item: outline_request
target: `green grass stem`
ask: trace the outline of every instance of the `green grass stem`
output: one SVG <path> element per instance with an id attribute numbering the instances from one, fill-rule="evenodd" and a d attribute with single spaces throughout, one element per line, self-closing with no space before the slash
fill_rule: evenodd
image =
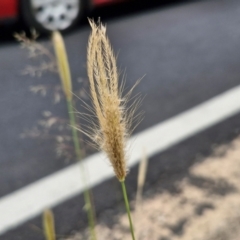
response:
<path id="1" fill-rule="evenodd" d="M 134 231 L 133 224 L 132 222 L 130 210 L 129 203 L 128 199 L 127 194 L 125 183 L 125 179 L 124 181 L 121 181 L 122 190 L 125 203 L 126 209 L 128 216 L 130 228 L 131 233 L 132 237 L 133 240 L 135 240 Z"/>
<path id="2" fill-rule="evenodd" d="M 95 231 L 95 217 L 93 205 L 91 200 L 91 196 L 89 188 L 87 183 L 87 179 L 85 169 L 84 169 L 82 164 L 81 163 L 82 175 L 83 179 L 85 187 L 86 187 L 84 191 L 84 198 L 86 206 L 87 216 L 88 214 L 88 220 L 91 237 L 92 240 L 96 240 L 97 239 Z M 79 161 L 81 161 L 83 156 L 82 151 L 81 153 L 80 145 L 77 128 L 76 121 L 73 104 L 73 102 L 70 98 L 70 100 L 67 100 L 67 104 L 70 122 L 71 127 L 72 131 L 73 142 L 74 142 L 75 153 L 78 160 Z"/>

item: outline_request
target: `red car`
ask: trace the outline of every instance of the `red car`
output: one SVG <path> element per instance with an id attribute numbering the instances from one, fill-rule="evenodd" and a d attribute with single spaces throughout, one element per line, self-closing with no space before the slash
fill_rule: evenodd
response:
<path id="1" fill-rule="evenodd" d="M 39 31 L 64 30 L 69 28 L 76 24 L 78 21 L 90 7 L 104 4 L 109 3 L 114 3 L 120 0 L 0 0 L 0 20 L 11 19 L 15 18 L 17 19 L 20 15 L 24 21 L 29 27 L 37 29 Z"/>

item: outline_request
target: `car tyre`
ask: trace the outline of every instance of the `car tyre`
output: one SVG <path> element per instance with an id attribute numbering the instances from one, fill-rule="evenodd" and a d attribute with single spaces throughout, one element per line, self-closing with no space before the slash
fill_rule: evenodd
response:
<path id="1" fill-rule="evenodd" d="M 44 6 L 44 1 L 38 0 L 22 0 L 21 2 L 20 9 L 23 20 L 29 29 L 34 29 L 38 32 L 45 33 L 49 33 L 55 30 L 66 31 L 70 29 L 76 25 L 85 15 L 86 11 L 88 7 L 88 0 L 73 0 L 64 2 L 60 1 L 54 5 L 51 5 L 52 0 L 46 1 Z M 64 5 L 66 8 L 65 10 Z"/>

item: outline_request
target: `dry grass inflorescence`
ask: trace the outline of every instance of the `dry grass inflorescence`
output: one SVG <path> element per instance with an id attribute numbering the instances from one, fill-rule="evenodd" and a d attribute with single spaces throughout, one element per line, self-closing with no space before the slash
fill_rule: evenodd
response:
<path id="1" fill-rule="evenodd" d="M 62 90 L 64 94 L 67 105 L 67 108 L 69 116 L 69 122 L 71 127 L 72 133 L 72 141 L 74 146 L 75 154 L 75 160 L 81 161 L 83 157 L 82 147 L 80 144 L 79 134 L 77 130 L 77 125 L 74 106 L 73 97 L 72 86 L 72 82 L 68 59 L 67 53 L 65 47 L 64 41 L 60 33 L 55 31 L 52 35 L 52 39 L 55 52 L 55 55 L 52 55 L 49 50 L 40 44 L 36 42 L 37 35 L 36 32 L 33 36 L 33 39 L 28 39 L 24 33 L 20 34 L 15 34 L 16 39 L 21 42 L 23 47 L 28 49 L 31 57 L 43 56 L 48 57 L 53 65 L 57 69 L 61 82 Z M 90 232 L 90 236 L 91 240 L 95 240 L 96 238 L 94 229 L 95 223 L 95 216 L 90 190 L 88 186 L 88 181 L 86 175 L 86 171 L 81 163 L 80 165 L 82 181 L 85 187 L 84 194 L 83 192 L 85 203 L 85 209 L 87 213 Z M 53 216 L 49 211 L 45 211 L 43 215 L 44 223 L 45 235 L 47 240 L 53 240 L 56 238 L 55 235 L 53 223 Z M 42 69 L 44 64 L 41 64 L 39 68 L 37 68 L 40 73 L 46 69 Z M 33 71 L 27 74 L 35 73 L 37 71 Z M 50 218 L 52 221 L 49 221 Z"/>
<path id="2" fill-rule="evenodd" d="M 53 212 L 51 210 L 47 209 L 43 212 L 43 227 L 44 233 L 46 240 L 56 240 L 55 226 Z"/>
<path id="3" fill-rule="evenodd" d="M 53 45 L 54 45 L 55 53 L 57 61 L 58 70 L 66 100 L 69 115 L 69 119 L 72 131 L 72 137 L 74 145 L 76 160 L 81 161 L 83 157 L 82 147 L 80 144 L 79 135 L 77 131 L 77 126 L 76 119 L 73 102 L 72 83 L 71 76 L 68 59 L 65 47 L 64 41 L 60 33 L 55 31 L 52 35 Z M 91 199 L 91 193 L 88 185 L 88 181 L 86 171 L 82 163 L 81 166 L 81 175 L 82 179 L 85 189 L 83 194 L 84 196 L 85 206 L 88 218 L 89 229 L 90 229 L 91 240 L 97 240 L 96 236 L 94 228 L 95 228 L 95 214 L 92 200 Z"/>
<path id="4" fill-rule="evenodd" d="M 90 85 L 90 89 L 93 105 L 92 114 L 96 119 L 90 128 L 88 128 L 87 134 L 98 147 L 105 152 L 113 168 L 115 174 L 119 181 L 121 182 L 124 199 L 128 216 L 132 239 L 135 239 L 133 227 L 125 184 L 125 179 L 127 174 L 126 161 L 127 156 L 126 151 L 126 147 L 132 115 L 133 115 L 133 109 L 127 110 L 127 101 L 131 92 L 124 97 L 122 95 L 122 88 L 119 82 L 119 73 L 117 69 L 116 58 L 114 54 L 109 41 L 106 35 L 106 28 L 99 20 L 97 24 L 93 21 L 89 20 L 92 32 L 89 38 L 87 54 L 87 68 Z"/>
<path id="5" fill-rule="evenodd" d="M 125 179 L 127 170 L 126 169 L 126 153 L 125 153 L 128 128 L 127 116 L 125 112 L 126 106 L 126 99 L 123 98 L 119 89 L 119 85 L 118 80 L 119 76 L 116 65 L 116 60 L 106 35 L 106 28 L 100 22 L 97 26 L 93 21 L 89 20 L 92 29 L 92 33 L 89 39 L 87 58 L 87 67 L 91 93 L 94 109 L 94 113 L 97 117 L 97 124 L 93 125 L 93 133 L 90 134 L 91 138 L 101 150 L 105 151 L 112 165 L 117 178 L 121 181 Z"/>
<path id="6" fill-rule="evenodd" d="M 140 102 L 140 98 L 136 97 L 131 99 L 131 104 L 128 104 L 134 86 L 128 93 L 123 96 L 124 81 L 119 81 L 120 75 L 117 68 L 116 58 L 111 47 L 109 40 L 106 35 L 106 28 L 99 20 L 97 24 L 93 21 L 89 20 L 92 31 L 89 39 L 87 53 L 87 70 L 89 79 L 92 102 L 93 107 L 89 107 L 92 125 L 82 129 L 77 126 L 73 99 L 71 74 L 70 72 L 67 54 L 62 36 L 59 32 L 53 32 L 52 38 L 55 54 L 53 54 L 40 44 L 36 42 L 37 35 L 35 32 L 32 40 L 28 39 L 25 34 L 16 34 L 15 37 L 21 42 L 23 47 L 28 49 L 31 57 L 37 57 L 42 56 L 49 61 L 44 62 L 37 67 L 28 67 L 24 74 L 36 75 L 41 76 L 42 72 L 49 70 L 58 73 L 61 80 L 61 84 L 67 105 L 72 133 L 72 139 L 74 146 L 76 159 L 81 160 L 83 156 L 77 129 L 89 136 L 98 149 L 105 152 L 113 168 L 115 174 L 121 185 L 125 204 L 127 212 L 132 239 L 135 239 L 133 226 L 125 183 L 125 179 L 127 174 L 127 141 L 130 134 L 131 123 L 134 119 L 133 115 Z M 94 209 L 90 197 L 85 170 L 83 168 L 81 174 L 86 187 L 84 194 L 89 223 L 90 237 L 93 240 L 97 239 L 94 228 L 95 222 Z M 49 211 L 45 211 L 44 216 L 44 227 L 47 240 L 51 240 L 55 239 L 53 214 Z"/>
<path id="7" fill-rule="evenodd" d="M 57 73 L 57 66 L 55 57 L 49 49 L 42 44 L 38 43 L 37 39 L 39 36 L 37 32 L 33 30 L 31 33 L 31 38 L 27 37 L 26 33 L 22 32 L 23 33 L 15 33 L 14 36 L 17 41 L 20 42 L 22 48 L 27 50 L 28 52 L 28 57 L 32 59 L 38 59 L 40 62 L 36 65 L 35 66 L 29 65 L 24 69 L 22 73 L 25 75 L 36 76 L 40 77 L 46 72 L 52 72 Z"/>

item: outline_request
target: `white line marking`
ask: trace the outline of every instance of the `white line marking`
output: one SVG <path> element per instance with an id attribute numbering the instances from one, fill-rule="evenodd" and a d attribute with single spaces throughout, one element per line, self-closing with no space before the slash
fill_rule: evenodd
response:
<path id="1" fill-rule="evenodd" d="M 130 139 L 130 145 L 135 147 L 131 151 L 130 159 L 127 165 L 132 166 L 139 162 L 142 153 L 141 149 L 144 147 L 146 153 L 149 157 L 166 149 L 193 135 L 222 121 L 240 112 L 240 85 L 193 108 L 167 120 L 137 134 Z M 48 176 L 27 186 L 1 198 L 0 201 L 0 234 L 17 226 L 38 215 L 47 207 L 52 207 L 68 199 L 81 193 L 84 187 L 81 181 L 79 164 L 75 164 Z M 105 156 L 101 153 L 97 153 L 85 159 L 84 164 L 89 173 L 89 183 L 92 187 L 112 177 L 113 173 L 112 168 L 103 160 Z"/>

